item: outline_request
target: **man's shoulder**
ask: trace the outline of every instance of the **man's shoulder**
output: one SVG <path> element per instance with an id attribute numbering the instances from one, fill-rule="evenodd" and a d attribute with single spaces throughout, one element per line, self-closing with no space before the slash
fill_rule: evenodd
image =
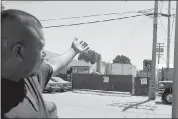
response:
<path id="1" fill-rule="evenodd" d="M 54 71 L 53 70 L 52 66 L 47 62 L 45 61 L 43 61 L 40 66 L 39 70 L 38 70 L 37 74 L 46 73 Z"/>
<path id="2" fill-rule="evenodd" d="M 52 75 L 53 71 L 53 70 L 52 66 L 48 63 L 44 61 L 43 61 L 40 66 L 40 68 L 37 74 L 38 78 L 38 81 L 42 87 L 43 89 L 44 87 L 50 79 Z"/>

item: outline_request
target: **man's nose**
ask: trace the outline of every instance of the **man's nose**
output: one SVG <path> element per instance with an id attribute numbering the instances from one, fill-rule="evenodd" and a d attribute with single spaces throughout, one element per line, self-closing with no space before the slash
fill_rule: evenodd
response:
<path id="1" fill-rule="evenodd" d="M 47 55 L 46 54 L 43 50 L 41 53 L 41 57 L 43 58 Z"/>

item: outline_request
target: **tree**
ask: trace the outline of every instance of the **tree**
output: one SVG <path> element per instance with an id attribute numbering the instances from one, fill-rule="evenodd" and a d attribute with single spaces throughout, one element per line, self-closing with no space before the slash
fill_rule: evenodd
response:
<path id="1" fill-rule="evenodd" d="M 85 60 L 87 62 L 91 62 L 89 63 L 94 64 L 97 60 L 97 56 L 101 54 L 96 53 L 94 50 L 89 50 L 89 51 L 81 53 L 78 57 L 78 60 Z"/>
<path id="2" fill-rule="evenodd" d="M 127 64 L 131 64 L 131 60 L 127 57 L 123 55 L 117 55 L 115 59 L 113 59 L 113 63 Z"/>
<path id="3" fill-rule="evenodd" d="M 71 68 L 69 68 L 66 72 L 67 74 L 71 74 L 73 69 Z"/>

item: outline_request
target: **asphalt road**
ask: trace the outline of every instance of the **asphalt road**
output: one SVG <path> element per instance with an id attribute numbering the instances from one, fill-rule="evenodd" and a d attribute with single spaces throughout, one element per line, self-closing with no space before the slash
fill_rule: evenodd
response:
<path id="1" fill-rule="evenodd" d="M 78 91 L 74 92 L 57 93 L 49 94 L 44 94 L 44 99 L 47 101 L 52 101 L 56 103 L 59 118 L 132 118 L 130 117 L 137 118 L 171 118 L 172 105 L 166 105 L 162 104 L 159 97 L 154 101 L 150 101 L 149 102 L 148 97 L 136 96 L 132 96 L 121 94 L 108 94 L 96 93 L 92 93 L 85 91 Z"/>

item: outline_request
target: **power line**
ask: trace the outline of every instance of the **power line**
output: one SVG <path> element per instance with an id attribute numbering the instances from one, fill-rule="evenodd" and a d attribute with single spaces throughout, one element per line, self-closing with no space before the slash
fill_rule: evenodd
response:
<path id="1" fill-rule="evenodd" d="M 166 61 L 163 57 L 160 57 L 165 63 Z"/>
<path id="2" fill-rule="evenodd" d="M 166 34 L 168 34 L 164 26 L 160 17 L 159 15 L 159 19 L 162 26 Z"/>
<path id="3" fill-rule="evenodd" d="M 12 2 L 8 2 L 2 1 L 1 4 L 4 5 L 10 4 Z"/>
<path id="4" fill-rule="evenodd" d="M 174 16 L 172 23 L 172 28 L 170 37 L 171 36 L 172 36 L 174 26 L 175 18 Z"/>
<path id="5" fill-rule="evenodd" d="M 6 5 L 15 4 L 29 4 L 30 3 L 31 4 L 36 3 L 40 3 L 45 1 L 2 1 L 2 5 L 3 4 L 5 3 Z"/>
<path id="6" fill-rule="evenodd" d="M 167 36 L 167 34 L 168 34 L 161 20 L 161 17 L 159 15 L 159 19 L 162 26 Z M 164 3 L 165 2 L 162 2 L 162 6 L 160 7 L 160 3 L 159 5 L 160 9 L 161 7 L 160 12 L 161 14 L 163 9 Z M 167 41 L 166 37 L 165 40 L 166 41 Z"/>
<path id="7" fill-rule="evenodd" d="M 169 10 L 171 10 L 175 11 L 176 9 L 177 8 L 172 8 Z M 164 8 L 167 10 L 168 10 L 168 8 Z"/>
<path id="8" fill-rule="evenodd" d="M 116 15 L 122 15 L 130 13 L 145 13 L 150 12 L 154 9 L 142 9 L 144 10 L 135 11 L 131 11 L 120 13 L 110 13 L 100 14 L 96 14 L 81 16 L 71 17 L 67 17 L 56 19 L 51 19 L 43 20 L 39 20 L 43 22 L 44 21 L 60 20 L 74 19 L 85 18 L 93 17 L 102 16 Z"/>
<path id="9" fill-rule="evenodd" d="M 160 16 L 159 15 L 159 19 L 162 26 L 166 34 L 168 34 L 163 24 Z M 160 9 L 161 7 L 160 12 L 161 14 L 163 9 L 164 3 L 165 2 L 162 2 L 162 6 L 160 7 L 160 3 L 159 5 Z"/>
<path id="10" fill-rule="evenodd" d="M 163 8 L 164 4 L 164 0 L 161 5 L 162 5 L 161 8 L 159 3 L 160 10 L 160 13 L 162 13 Z"/>
<path id="11" fill-rule="evenodd" d="M 166 34 L 168 34 L 164 26 L 160 17 L 159 15 L 159 19 L 162 26 Z M 171 35 L 169 36 L 172 36 L 173 30 L 174 27 L 173 27 L 175 19 L 175 17 L 173 17 L 172 26 Z M 163 1 L 162 5 L 163 6 L 159 8 L 161 8 L 160 12 L 162 12 L 163 7 L 164 3 Z M 165 8 L 165 9 L 169 10 L 166 8 Z M 171 15 L 174 16 L 174 14 Z M 173 43 L 175 42 L 170 42 Z M 160 6 L 160 5 L 159 4 L 159 6 Z M 165 40 L 166 40 L 166 39 L 165 38 Z"/>
<path id="12" fill-rule="evenodd" d="M 87 24 L 91 24 L 96 23 L 105 22 L 112 21 L 125 19 L 139 17 L 139 16 L 143 16 L 147 15 L 148 17 L 148 14 L 139 14 L 141 15 L 137 15 L 126 17 L 117 18 L 113 19 L 110 19 L 99 21 L 86 22 L 73 24 L 63 25 L 50 26 L 44 27 L 42 28 L 47 28 L 58 27 L 62 27 L 75 26 Z M 152 15 L 152 14 L 151 13 L 151 15 Z"/>
<path id="13" fill-rule="evenodd" d="M 141 24 L 142 19 L 143 20 L 142 18 L 139 22 L 139 24 L 135 25 L 135 27 L 136 29 L 129 34 L 128 37 L 129 38 L 138 32 L 138 31 L 142 25 Z"/>

